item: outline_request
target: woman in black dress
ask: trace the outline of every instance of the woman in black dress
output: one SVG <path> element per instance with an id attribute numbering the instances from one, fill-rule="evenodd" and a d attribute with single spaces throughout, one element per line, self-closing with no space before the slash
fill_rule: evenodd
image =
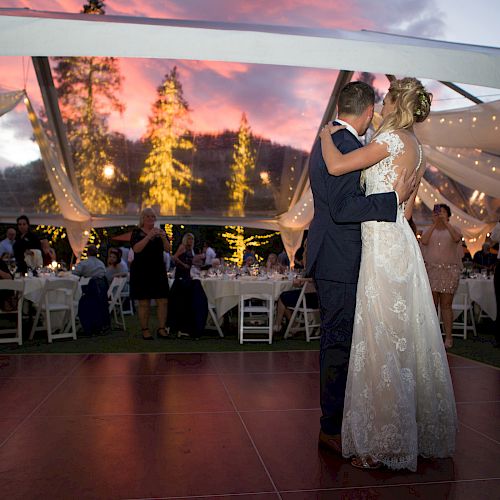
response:
<path id="1" fill-rule="evenodd" d="M 194 246 L 194 234 L 188 233 L 183 236 L 181 244 L 173 256 L 173 259 L 176 265 L 175 278 L 171 293 L 169 317 L 170 332 L 179 334 L 187 333 L 194 338 L 199 338 L 203 333 L 208 313 L 208 302 L 200 281 L 191 279 L 191 268 L 195 257 Z"/>
<path id="2" fill-rule="evenodd" d="M 153 338 L 149 330 L 150 302 L 152 298 L 156 300 L 159 327 L 156 334 L 160 338 L 167 338 L 168 334 L 165 329 L 167 316 L 167 301 L 169 289 L 167 272 L 165 268 L 163 256 L 164 251 L 170 251 L 170 244 L 164 231 L 159 228 L 155 227 L 156 215 L 152 208 L 146 208 L 141 212 L 139 226 L 133 230 L 131 237 L 131 247 L 134 252 L 134 258 L 130 270 L 130 292 L 131 298 L 139 303 L 138 311 L 143 340 L 152 340 Z"/>

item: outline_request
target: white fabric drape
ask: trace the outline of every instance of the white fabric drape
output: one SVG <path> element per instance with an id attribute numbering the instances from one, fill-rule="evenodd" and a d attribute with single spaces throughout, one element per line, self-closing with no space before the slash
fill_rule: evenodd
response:
<path id="1" fill-rule="evenodd" d="M 18 104 L 25 95 L 25 93 L 22 89 L 17 91 L 8 92 L 4 93 L 0 93 L 0 116 L 1 116 L 10 111 Z"/>
<path id="2" fill-rule="evenodd" d="M 49 141 L 43 128 L 34 110 L 28 97 L 25 96 L 24 101 L 28 111 L 28 116 L 30 120 L 38 146 L 39 146 L 44 166 L 53 192 L 65 221 L 69 241 L 73 251 L 77 257 L 81 254 L 86 244 L 89 232 L 92 226 L 91 216 L 82 202 L 79 196 L 74 190 L 66 171 L 55 150 Z"/>
<path id="3" fill-rule="evenodd" d="M 450 221 L 453 225 L 459 228 L 472 255 L 480 249 L 488 233 L 496 223 L 486 223 L 475 218 L 465 213 L 445 198 L 437 189 L 430 185 L 428 181 L 422 179 L 418 193 L 418 197 L 431 211 L 436 203 L 443 203 L 448 205 L 452 213 Z"/>
<path id="4" fill-rule="evenodd" d="M 500 198 L 500 159 L 495 156 L 487 154 L 476 149 L 452 148 L 424 146 L 424 150 L 427 161 L 449 177 L 463 185 L 484 193 L 496 198 Z"/>
<path id="5" fill-rule="evenodd" d="M 283 244 L 291 263 L 293 263 L 296 251 L 300 248 L 303 236 L 304 230 L 308 228 L 314 214 L 314 209 L 312 192 L 308 181 L 301 195 L 296 204 L 285 213 L 279 216 L 278 220 L 278 224 Z"/>
<path id="6" fill-rule="evenodd" d="M 491 102 L 478 104 L 471 107 L 450 111 L 432 112 L 425 122 L 415 125 L 415 132 L 422 144 L 433 146 L 443 146 L 457 148 L 477 148 L 489 153 L 500 154 L 500 100 Z"/>

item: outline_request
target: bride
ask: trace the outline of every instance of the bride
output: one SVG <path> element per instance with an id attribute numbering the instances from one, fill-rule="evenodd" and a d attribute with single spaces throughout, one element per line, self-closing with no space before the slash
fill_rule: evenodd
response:
<path id="1" fill-rule="evenodd" d="M 408 223 L 424 170 L 422 148 L 414 135 L 413 124 L 425 120 L 429 113 L 432 97 L 414 77 L 392 81 L 382 111 L 383 123 L 369 145 L 344 155 L 335 147 L 331 135 L 342 127 L 329 124 L 321 131 L 322 152 L 330 174 L 337 175 L 361 169 L 366 195 L 390 191 L 399 175 L 409 175 L 416 170 L 417 186 L 409 200 L 398 207 L 398 217 L 395 223 L 370 221 L 362 223 L 362 255 L 356 302 L 356 310 L 342 425 L 342 449 L 344 457 L 354 457 L 351 462 L 355 467 L 376 468 L 384 465 L 392 469 L 417 470 L 417 456 L 442 458 L 453 456 L 457 419 L 452 385 L 438 320 L 426 271 L 417 241 Z"/>

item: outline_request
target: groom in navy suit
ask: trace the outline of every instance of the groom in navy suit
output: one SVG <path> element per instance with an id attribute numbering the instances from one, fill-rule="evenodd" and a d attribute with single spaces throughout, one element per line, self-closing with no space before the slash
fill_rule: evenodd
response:
<path id="1" fill-rule="evenodd" d="M 408 200 L 413 189 L 414 177 L 405 181 L 402 177 L 394 187 L 394 192 L 365 196 L 360 186 L 360 170 L 339 176 L 330 176 L 322 156 L 320 139 L 318 138 L 312 150 L 309 165 L 310 182 L 314 199 L 314 216 L 308 231 L 307 274 L 315 279 L 320 305 L 321 321 L 320 374 L 320 399 L 322 412 L 319 444 L 341 454 L 341 443 L 340 439 L 346 383 L 354 320 L 357 284 L 361 257 L 361 222 L 373 220 L 395 222 L 398 203 Z M 338 103 L 338 118 L 335 123 L 346 127 L 333 135 L 334 144 L 345 154 L 363 146 L 358 137 L 364 134 L 372 121 L 374 106 L 374 90 L 364 82 L 351 82 L 340 91 Z"/>

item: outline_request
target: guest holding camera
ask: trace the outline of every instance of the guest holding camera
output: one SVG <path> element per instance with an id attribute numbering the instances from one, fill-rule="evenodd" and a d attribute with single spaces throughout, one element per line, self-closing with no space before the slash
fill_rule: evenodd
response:
<path id="1" fill-rule="evenodd" d="M 153 298 L 157 305 L 158 325 L 157 334 L 158 338 L 169 338 L 166 330 L 167 310 L 167 302 L 169 291 L 168 278 L 163 255 L 163 251 L 170 252 L 170 243 L 164 230 L 155 227 L 156 215 L 152 208 L 145 208 L 141 213 L 138 227 L 132 231 L 131 240 L 131 246 L 134 253 L 134 257 L 130 269 L 130 294 L 132 299 L 138 301 L 139 318 L 143 340 L 154 340 L 149 330 L 150 303 Z"/>
<path id="2" fill-rule="evenodd" d="M 461 244 L 462 236 L 459 229 L 450 224 L 451 210 L 447 204 L 435 204 L 433 212 L 433 222 L 429 229 L 423 233 L 420 241 L 435 305 L 440 306 L 445 334 L 445 345 L 447 349 L 453 346 L 452 328 L 453 322 L 452 302 L 459 283 L 462 266 L 461 256 L 463 253 Z"/>

